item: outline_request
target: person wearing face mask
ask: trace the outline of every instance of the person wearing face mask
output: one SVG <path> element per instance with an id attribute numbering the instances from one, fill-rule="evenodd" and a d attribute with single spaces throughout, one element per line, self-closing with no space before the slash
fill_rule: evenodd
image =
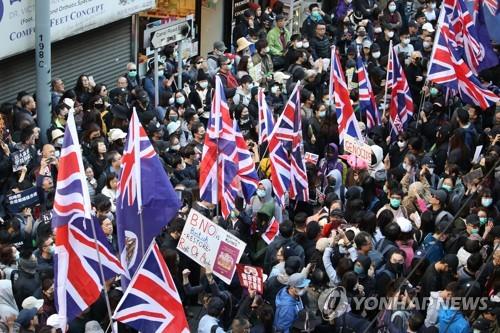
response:
<path id="1" fill-rule="evenodd" d="M 219 69 L 217 73 L 221 80 L 222 84 L 225 89 L 236 89 L 239 85 L 237 80 L 235 76 L 233 75 L 232 70 L 232 60 L 225 56 L 221 56 L 218 60 L 219 64 Z"/>
<path id="2" fill-rule="evenodd" d="M 380 20 L 381 23 L 392 30 L 397 30 L 401 29 L 402 25 L 402 20 L 401 15 L 398 10 L 398 4 L 394 1 L 392 0 L 388 2 L 386 7 L 383 11 L 382 16 Z"/>
<path id="3" fill-rule="evenodd" d="M 145 76 L 143 80 L 143 89 L 148 93 L 149 99 L 154 105 L 155 97 L 155 91 L 154 78 L 155 72 L 154 65 L 154 61 L 152 58 L 148 63 L 148 71 Z M 172 92 L 170 87 L 167 89 L 165 86 L 164 81 L 167 81 L 166 72 L 168 77 L 168 71 L 166 71 L 166 66 L 164 61 L 159 60 L 158 63 L 158 90 L 159 96 L 161 96 L 167 92 Z M 136 88 L 136 96 L 138 92 Z"/>
<path id="4" fill-rule="evenodd" d="M 272 195 L 272 185 L 269 179 L 264 179 L 259 182 L 257 190 L 255 195 L 251 198 L 250 202 L 247 206 L 246 211 L 247 215 L 255 217 L 264 204 L 271 202 L 274 204 L 274 217 L 280 224 L 283 220 L 282 211 L 280 206 L 277 202 Z"/>
<path id="5" fill-rule="evenodd" d="M 381 51 L 380 47 L 378 43 L 373 43 L 370 48 L 370 56 L 367 61 L 367 70 L 370 78 L 373 83 L 372 86 L 375 96 L 385 87 L 381 86 L 382 81 L 386 79 L 386 72 L 385 67 L 381 65 L 380 61 L 381 55 Z"/>
<path id="6" fill-rule="evenodd" d="M 238 48 L 238 41 L 240 38 L 248 36 L 248 30 L 254 28 L 254 24 L 255 12 L 250 9 L 248 9 L 243 12 L 243 15 L 238 16 L 233 32 L 233 46 Z"/>
<path id="7" fill-rule="evenodd" d="M 391 40 L 395 41 L 394 40 L 395 35 L 395 31 L 390 25 L 384 24 L 383 27 L 383 34 L 377 38 L 375 42 L 379 45 L 381 54 L 386 56 L 389 52 L 389 45 Z"/>
<path id="8" fill-rule="evenodd" d="M 219 66 L 218 63 L 218 58 L 223 55 L 224 55 L 224 53 L 227 49 L 223 41 L 216 41 L 213 45 L 213 50 L 211 51 L 207 54 L 207 58 L 208 72 L 209 76 L 213 78 L 217 72 Z"/>
<path id="9" fill-rule="evenodd" d="M 415 105 L 418 105 L 421 99 L 418 97 L 421 95 L 423 86 L 425 81 L 424 72 L 424 67 L 422 64 L 422 55 L 420 51 L 415 51 L 411 53 L 410 64 L 406 68 L 406 75 L 411 94 L 414 100 Z"/>
<path id="10" fill-rule="evenodd" d="M 304 20 L 301 31 L 305 37 L 309 38 L 309 39 L 313 37 L 315 33 L 317 23 L 327 23 L 328 18 L 321 10 L 318 3 L 314 3 L 309 6 L 310 15 Z"/>
<path id="11" fill-rule="evenodd" d="M 43 238 L 39 240 L 38 250 L 34 252 L 37 262 L 37 272 L 46 271 L 52 271 L 54 263 L 53 258 L 55 251 L 54 239 L 50 236 L 49 237 Z"/>
<path id="12" fill-rule="evenodd" d="M 419 39 L 413 44 L 415 48 L 415 50 L 422 51 L 430 46 L 432 47 L 432 34 L 436 31 L 431 23 L 427 22 L 422 25 L 421 34 L 419 35 Z M 426 40 L 426 37 L 431 37 L 431 40 Z M 424 45 L 424 41 L 427 41 L 426 45 Z"/>
<path id="13" fill-rule="evenodd" d="M 408 215 L 406 210 L 401 204 L 402 200 L 404 196 L 404 192 L 399 188 L 390 188 L 389 191 L 388 196 L 389 200 L 389 204 L 384 205 L 377 213 L 378 217 L 382 211 L 387 209 L 391 210 L 395 218 L 401 217 L 408 218 Z"/>
<path id="14" fill-rule="evenodd" d="M 189 103 L 192 104 L 197 113 L 199 117 L 203 117 L 208 121 L 211 104 L 212 88 L 209 84 L 209 78 L 203 70 L 199 70 L 198 76 L 198 80 L 195 86 L 195 89 L 192 89 L 188 95 Z"/>
<path id="15" fill-rule="evenodd" d="M 249 112 L 248 107 L 242 104 L 237 104 L 234 109 L 234 119 L 236 119 L 240 130 L 243 136 L 251 138 L 255 140 L 257 139 L 256 128 L 256 121 L 251 117 Z"/>
<path id="16" fill-rule="evenodd" d="M 295 273 L 290 276 L 286 287 L 282 288 L 278 293 L 276 297 L 276 308 L 274 324 L 277 331 L 285 333 L 290 333 L 293 325 L 298 316 L 299 311 L 304 308 L 301 298 L 306 292 L 310 282 L 310 280 L 300 273 Z"/>
<path id="17" fill-rule="evenodd" d="M 403 53 L 404 55 L 405 65 L 409 65 L 411 61 L 410 58 L 414 50 L 414 48 L 412 44 L 411 43 L 410 36 L 408 30 L 402 30 L 400 33 L 400 43 L 396 45 L 397 54 Z"/>
<path id="18" fill-rule="evenodd" d="M 482 189 L 481 193 L 478 197 L 478 203 L 477 205 L 478 209 L 481 209 L 486 211 L 488 217 L 495 219 L 499 214 L 499 212 L 497 206 L 494 201 L 492 192 L 489 188 L 485 188 L 483 189 Z"/>
<path id="19" fill-rule="evenodd" d="M 432 24 L 436 23 L 436 21 L 439 15 L 439 10 L 438 12 L 436 1 L 434 0 L 428 0 L 425 5 L 422 9 L 423 14 L 425 15 L 426 21 L 432 23 Z"/>
<path id="20" fill-rule="evenodd" d="M 385 297 L 387 294 L 388 288 L 392 281 L 396 280 L 397 278 L 402 277 L 404 273 L 405 253 L 399 249 L 395 248 L 390 250 L 387 254 L 388 261 L 378 270 L 375 277 L 376 285 L 376 292 L 379 297 Z"/>
<path id="21" fill-rule="evenodd" d="M 141 86 L 141 82 L 137 71 L 137 67 L 135 63 L 131 62 L 127 64 L 127 72 L 123 75 L 127 80 L 127 89 L 131 92 L 136 88 Z"/>

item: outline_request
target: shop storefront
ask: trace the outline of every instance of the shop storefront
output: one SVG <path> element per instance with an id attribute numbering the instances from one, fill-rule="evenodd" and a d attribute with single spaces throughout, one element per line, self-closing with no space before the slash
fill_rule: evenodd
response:
<path id="1" fill-rule="evenodd" d="M 51 0 L 52 77 L 61 77 L 65 82 L 68 89 L 75 85 L 78 75 L 84 72 L 94 76 L 96 82 L 114 86 L 117 77 L 125 71 L 127 62 L 133 59 L 133 14 L 152 7 L 155 0 L 104 1 L 100 0 L 77 1 L 73 0 Z M 13 101 L 19 91 L 24 90 L 30 93 L 35 93 L 35 55 L 33 50 L 35 41 L 35 0 L 25 1 L 3 1 L 3 11 L 0 17 L 0 68 L 0 102 Z"/>

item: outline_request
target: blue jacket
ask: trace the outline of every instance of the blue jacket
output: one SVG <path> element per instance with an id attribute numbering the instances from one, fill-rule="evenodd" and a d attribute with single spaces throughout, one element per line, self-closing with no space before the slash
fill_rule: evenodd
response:
<path id="1" fill-rule="evenodd" d="M 441 308 L 438 313 L 438 322 L 439 332 L 445 332 L 448 325 L 449 325 L 447 332 L 450 333 L 470 333 L 471 329 L 468 322 L 464 317 L 461 312 L 455 309 L 445 308 Z"/>
<path id="2" fill-rule="evenodd" d="M 292 326 L 294 322 L 298 316 L 298 312 L 303 309 L 303 305 L 301 299 L 296 299 L 289 294 L 286 287 L 283 287 L 278 293 L 276 297 L 276 309 L 274 323 L 277 332 L 289 333 Z"/>
<path id="3" fill-rule="evenodd" d="M 444 250 L 442 242 L 439 241 L 434 238 L 433 234 L 429 233 L 424 239 L 423 244 L 422 242 L 421 248 L 417 249 L 420 250 L 425 249 L 426 254 L 426 258 L 428 259 L 430 264 L 432 264 L 440 260 L 444 257 Z M 417 250 L 417 255 L 421 255 L 419 254 Z"/>

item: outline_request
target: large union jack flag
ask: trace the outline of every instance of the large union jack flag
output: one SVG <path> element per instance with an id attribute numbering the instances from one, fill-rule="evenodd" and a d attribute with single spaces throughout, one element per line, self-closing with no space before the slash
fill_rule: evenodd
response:
<path id="1" fill-rule="evenodd" d="M 74 118 L 73 110 L 71 110 L 68 117 L 59 164 L 59 168 L 54 205 L 54 216 L 52 222 L 56 232 L 55 269 L 55 299 L 56 307 L 61 319 L 65 322 L 59 323 L 65 327 L 66 321 L 74 318 L 97 300 L 103 288 L 102 279 L 99 273 L 99 258 L 102 265 L 105 280 L 124 273 L 121 263 L 113 254 L 99 224 L 91 214 L 91 205 Z"/>
<path id="2" fill-rule="evenodd" d="M 391 97 L 389 110 L 390 114 L 391 132 L 392 139 L 394 138 L 407 127 L 413 115 L 413 103 L 406 77 L 397 55 L 397 49 L 391 45 L 388 62 L 388 78 L 386 84 L 388 89 L 391 89 Z"/>
<path id="3" fill-rule="evenodd" d="M 268 139 L 272 132 L 274 128 L 274 122 L 273 118 L 272 113 L 267 103 L 264 92 L 265 89 L 259 88 L 258 93 L 258 103 L 259 137 L 259 144 L 262 144 L 268 141 Z"/>
<path id="4" fill-rule="evenodd" d="M 366 124 L 368 129 L 370 129 L 381 124 L 380 117 L 375 99 L 367 71 L 363 63 L 362 57 L 358 55 L 356 62 L 357 68 L 357 73 L 359 88 L 359 105 L 361 114 L 366 114 Z"/>
<path id="5" fill-rule="evenodd" d="M 157 244 L 153 240 L 147 251 L 141 264 L 116 308 L 113 318 L 141 332 L 162 333 L 178 332 L 179 333 L 190 333 L 189 329 L 183 308 L 182 303 L 172 277 L 163 259 Z"/>
<path id="6" fill-rule="evenodd" d="M 336 47 L 332 47 L 331 54 L 331 71 L 330 94 L 333 98 L 335 105 L 337 119 L 340 143 L 343 143 L 345 134 L 363 141 L 364 140 L 350 100 L 349 93 L 345 79 L 339 56 L 336 51 Z"/>
<path id="7" fill-rule="evenodd" d="M 498 65 L 498 57 L 492 49 L 490 39 L 482 13 L 479 10 L 479 2 L 473 5 L 472 13 L 470 13 L 464 0 L 444 0 L 443 7 L 449 26 L 450 44 L 455 48 L 458 58 L 463 58 L 473 73 L 475 74 L 484 69 Z M 486 5 L 492 5 L 492 1 L 486 1 Z"/>
<path id="8" fill-rule="evenodd" d="M 121 262 L 128 272 L 126 276 L 122 277 L 122 284 L 126 286 L 130 277 L 134 274 L 144 254 L 143 244 L 149 244 L 175 216 L 180 206 L 180 202 L 165 171 L 162 166 L 154 149 L 134 109 L 129 126 L 129 130 L 122 160 L 122 167 L 119 181 L 116 210 L 117 231 Z"/>
<path id="9" fill-rule="evenodd" d="M 297 83 L 294 88 L 284 109 L 277 121 L 270 138 L 270 151 L 272 182 L 274 191 L 280 202 L 284 204 L 284 193 L 289 190 L 290 198 L 297 201 L 308 201 L 309 195 L 307 177 L 304 160 L 301 153 L 302 139 L 302 133 L 300 103 L 300 96 L 299 83 Z M 290 157 L 286 156 L 285 149 L 290 152 Z M 279 147 L 278 141 L 284 149 Z M 284 186 L 289 183 L 292 186 Z"/>
<path id="10" fill-rule="evenodd" d="M 236 138 L 233 127 L 233 122 L 229 114 L 229 109 L 224 92 L 224 89 L 220 78 L 216 75 L 216 84 L 208 126 L 204 144 L 200 168 L 200 198 L 217 205 L 220 201 L 221 212 L 224 218 L 228 217 L 235 204 L 234 204 L 238 191 L 236 184 L 233 181 L 238 174 L 238 159 L 236 142 Z"/>
<path id="11" fill-rule="evenodd" d="M 430 61 L 429 67 L 428 80 L 441 85 L 458 92 L 462 100 L 466 103 L 477 105 L 484 109 L 498 101 L 498 97 L 492 92 L 481 87 L 479 80 L 472 72 L 465 62 L 460 56 L 451 42 L 453 35 L 450 31 L 448 16 L 441 13 L 439 19 L 439 24 L 436 41 Z"/>
<path id="12" fill-rule="evenodd" d="M 251 198 L 255 193 L 258 186 L 259 178 L 255 169 L 255 163 L 248 149 L 248 147 L 243 136 L 240 131 L 239 127 L 236 120 L 234 120 L 234 130 L 236 142 L 238 163 L 238 177 L 233 178 L 236 182 L 233 186 L 237 188 L 240 187 L 243 198 L 249 203 Z"/>

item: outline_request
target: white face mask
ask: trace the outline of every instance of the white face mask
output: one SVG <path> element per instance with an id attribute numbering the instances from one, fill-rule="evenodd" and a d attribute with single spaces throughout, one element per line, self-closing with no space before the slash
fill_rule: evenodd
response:
<path id="1" fill-rule="evenodd" d="M 388 7 L 390 12 L 393 13 L 391 12 L 395 12 L 396 8 L 396 6 L 395 5 L 391 5 Z"/>
<path id="2" fill-rule="evenodd" d="M 380 58 L 381 54 L 380 52 L 374 52 L 373 51 L 372 56 L 376 59 Z"/>
<path id="3" fill-rule="evenodd" d="M 408 38 L 406 38 L 400 41 L 405 45 L 409 45 L 410 43 L 410 39 Z"/>
<path id="4" fill-rule="evenodd" d="M 308 48 L 309 46 L 309 42 L 303 42 L 303 48 Z"/>
<path id="5" fill-rule="evenodd" d="M 319 113 L 319 117 L 322 118 L 324 118 L 326 115 L 326 111 L 320 111 Z"/>
<path id="6" fill-rule="evenodd" d="M 434 174 L 434 168 L 428 168 L 428 170 L 431 175 Z"/>
<path id="7" fill-rule="evenodd" d="M 431 43 L 427 42 L 423 42 L 423 47 L 426 48 L 430 48 L 431 47 Z"/>
<path id="8" fill-rule="evenodd" d="M 270 50 L 270 48 L 268 47 L 267 48 L 266 46 L 265 51 L 267 54 Z"/>
<path id="9" fill-rule="evenodd" d="M 300 289 L 296 289 L 297 291 L 298 296 L 302 296 L 306 293 L 307 289 L 306 288 L 302 288 Z"/>
<path id="10" fill-rule="evenodd" d="M 158 72 L 158 76 L 163 76 L 164 74 L 164 70 L 159 70 Z"/>
<path id="11" fill-rule="evenodd" d="M 375 27 L 374 30 L 375 33 L 381 33 L 382 32 L 382 28 L 380 27 Z"/>
<path id="12" fill-rule="evenodd" d="M 397 143 L 398 147 L 402 149 L 406 147 L 406 142 L 404 141 L 399 141 L 398 139 Z"/>
<path id="13" fill-rule="evenodd" d="M 297 41 L 295 45 L 296 47 L 297 48 L 302 48 L 303 46 L 303 45 L 302 41 L 298 41 L 298 43 Z"/>
<path id="14" fill-rule="evenodd" d="M 272 86 L 271 89 L 271 93 L 276 94 L 278 90 L 278 86 Z"/>
<path id="15" fill-rule="evenodd" d="M 59 137 L 61 138 L 57 138 L 55 142 L 56 145 L 60 145 L 61 147 L 63 145 L 64 137 Z"/>
<path id="16" fill-rule="evenodd" d="M 394 36 L 394 31 L 390 31 L 386 33 L 386 34 L 388 38 L 393 38 Z"/>
<path id="17" fill-rule="evenodd" d="M 368 274 L 369 277 L 373 277 L 375 272 L 374 268 L 375 267 L 371 266 L 370 267 L 367 274 Z"/>
<path id="18" fill-rule="evenodd" d="M 434 9 L 436 8 L 436 3 L 431 3 L 431 8 Z"/>
<path id="19" fill-rule="evenodd" d="M 206 81 L 201 81 L 200 83 L 199 81 L 199 85 L 202 89 L 206 89 L 208 86 L 208 82 Z"/>

